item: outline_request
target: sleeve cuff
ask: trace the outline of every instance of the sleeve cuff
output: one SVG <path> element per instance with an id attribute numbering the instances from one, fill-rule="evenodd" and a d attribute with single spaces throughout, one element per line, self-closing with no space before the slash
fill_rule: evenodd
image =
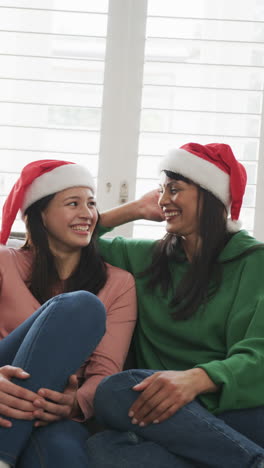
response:
<path id="1" fill-rule="evenodd" d="M 222 412 L 236 407 L 236 402 L 237 394 L 236 390 L 237 386 L 234 376 L 224 361 L 213 361 L 208 363 L 195 366 L 203 369 L 208 375 L 215 384 L 219 386 L 219 392 L 213 393 L 203 394 L 199 395 L 199 399 L 205 404 L 209 411 L 216 413 L 219 407 Z"/>

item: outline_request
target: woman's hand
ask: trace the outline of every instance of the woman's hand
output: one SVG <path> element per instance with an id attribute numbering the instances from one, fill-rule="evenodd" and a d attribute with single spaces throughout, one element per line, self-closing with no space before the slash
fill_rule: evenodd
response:
<path id="1" fill-rule="evenodd" d="M 12 426 L 12 422 L 3 417 L 8 417 L 18 419 L 31 420 L 35 418 L 33 414 L 34 408 L 33 401 L 35 400 L 37 395 L 33 392 L 11 382 L 11 378 L 26 379 L 30 377 L 30 375 L 22 369 L 14 366 L 7 365 L 0 368 L 0 415 L 1 413 L 0 422 L 0 426 L 7 428 Z"/>
<path id="2" fill-rule="evenodd" d="M 217 386 L 212 381 L 203 369 L 197 368 L 185 371 L 165 371 L 157 372 L 143 380 L 142 382 L 133 387 L 133 390 L 142 392 L 141 394 L 131 407 L 129 411 L 129 415 L 132 419 L 132 424 L 138 424 L 142 427 L 152 423 L 159 423 L 169 418 L 182 407 L 195 399 L 198 394 L 208 392 L 213 392 L 217 390 Z"/>
<path id="3" fill-rule="evenodd" d="M 143 195 L 138 201 L 139 206 L 140 208 L 142 220 L 143 219 L 160 222 L 165 220 L 165 218 L 161 208 L 159 207 L 158 203 L 159 197 L 159 193 L 158 189 L 155 189 Z"/>
<path id="4" fill-rule="evenodd" d="M 38 393 L 39 397 L 34 400 L 35 411 L 34 412 L 34 416 L 37 420 L 34 425 L 36 427 L 44 426 L 52 422 L 67 418 L 79 417 L 83 416 L 78 404 L 77 397 L 78 381 L 76 375 L 70 375 L 69 382 L 63 393 L 44 388 L 39 390 Z"/>
<path id="5" fill-rule="evenodd" d="M 117 207 L 102 213 L 100 213 L 100 224 L 105 227 L 109 228 L 114 227 L 133 221 L 140 219 L 143 219 L 155 221 L 162 221 L 165 219 L 162 211 L 158 204 L 159 195 L 158 190 L 152 190 L 137 200 L 123 204 Z"/>

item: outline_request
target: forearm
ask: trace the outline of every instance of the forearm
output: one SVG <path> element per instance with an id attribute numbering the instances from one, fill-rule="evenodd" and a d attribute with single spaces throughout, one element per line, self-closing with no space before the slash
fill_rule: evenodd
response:
<path id="1" fill-rule="evenodd" d="M 139 201 L 133 201 L 119 206 L 107 211 L 100 214 L 100 224 L 105 227 L 115 227 L 129 222 L 134 221 L 143 217 L 143 211 L 140 205 Z"/>
<path id="2" fill-rule="evenodd" d="M 101 225 L 105 227 L 114 227 L 133 221 L 140 219 L 144 219 L 159 222 L 164 221 L 164 215 L 161 209 L 158 204 L 159 194 L 157 190 L 153 190 L 140 197 L 138 200 L 127 203 L 110 210 L 101 214 Z"/>

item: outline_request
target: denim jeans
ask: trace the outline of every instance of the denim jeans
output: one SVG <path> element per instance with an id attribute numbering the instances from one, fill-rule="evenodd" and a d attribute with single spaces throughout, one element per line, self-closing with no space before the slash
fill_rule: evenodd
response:
<path id="1" fill-rule="evenodd" d="M 77 422 L 66 420 L 62 420 L 33 431 L 28 442 L 18 458 L 15 468 L 76 468 L 90 468 L 86 452 L 86 442 L 89 434 L 85 426 Z"/>
<path id="2" fill-rule="evenodd" d="M 105 378 L 98 387 L 94 401 L 95 411 L 99 421 L 109 428 L 119 431 L 132 432 L 147 442 L 152 441 L 176 456 L 175 463 L 170 465 L 181 468 L 186 466 L 186 461 L 191 462 L 188 466 L 214 468 L 247 468 L 252 467 L 264 468 L 264 411 L 262 407 L 251 410 L 240 410 L 227 412 L 217 417 L 208 412 L 197 400 L 186 405 L 165 421 L 159 424 L 152 424 L 145 427 L 141 427 L 132 424 L 128 415 L 129 409 L 138 396 L 138 392 L 133 391 L 132 387 L 154 372 L 149 370 L 130 370 Z M 91 463 L 92 468 L 104 466 L 97 462 L 98 456 L 95 449 L 96 439 L 91 438 L 88 442 L 88 448 L 93 448 Z M 107 467 L 130 467 L 129 460 L 125 455 L 125 448 L 123 443 L 122 450 L 122 457 L 127 460 L 126 464 L 120 464 L 110 465 L 111 460 L 108 447 Z M 101 449 L 100 458 L 102 461 L 103 453 L 103 443 L 100 439 Z M 162 452 L 159 461 L 162 468 Z M 154 455 L 156 464 L 158 454 Z"/>
<path id="3" fill-rule="evenodd" d="M 176 456 L 158 444 L 150 440 L 147 440 L 130 431 L 126 432 L 122 432 L 114 430 L 105 430 L 90 437 L 87 441 L 87 455 L 89 463 L 89 468 L 194 468 L 197 466 L 182 457 Z"/>
<path id="4" fill-rule="evenodd" d="M 30 378 L 23 380 L 15 378 L 11 380 L 18 385 L 36 392 L 41 386 L 60 392 L 65 388 L 70 374 L 76 372 L 81 365 L 91 354 L 105 333 L 105 308 L 99 299 L 94 295 L 85 291 L 77 291 L 56 296 L 45 303 L 30 317 L 0 342 L 0 366 L 8 364 L 20 367 L 30 374 Z M 33 428 L 34 421 L 21 420 L 9 418 L 13 424 L 11 428 L 0 427 L 0 459 L 14 466 L 19 458 L 19 466 L 25 466 L 29 468 L 46 467 L 51 468 L 61 466 L 67 468 L 88 466 L 84 450 L 84 432 L 88 436 L 86 429 L 79 424 L 71 421 L 62 421 L 51 424 L 44 428 Z M 71 437 L 78 439 L 75 443 L 67 443 Z M 60 464 L 58 460 L 60 455 L 65 462 Z M 79 465 L 75 460 L 80 460 Z M 80 426 L 78 430 L 73 429 Z"/>

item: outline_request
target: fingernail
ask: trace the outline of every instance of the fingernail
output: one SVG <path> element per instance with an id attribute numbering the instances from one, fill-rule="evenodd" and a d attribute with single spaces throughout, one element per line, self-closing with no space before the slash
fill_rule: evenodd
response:
<path id="1" fill-rule="evenodd" d="M 157 420 L 156 418 L 153 422 L 153 424 L 158 424 L 159 422 L 158 418 Z"/>
<path id="2" fill-rule="evenodd" d="M 28 375 L 31 375 L 27 372 L 24 371 L 20 372 L 24 375 L 30 376 Z"/>
<path id="3" fill-rule="evenodd" d="M 138 422 L 139 421 L 135 418 L 133 418 L 131 422 L 133 424 L 137 424 Z"/>
<path id="4" fill-rule="evenodd" d="M 139 425 L 140 427 L 144 427 L 145 425 L 145 423 L 144 422 L 140 422 Z"/>
<path id="5" fill-rule="evenodd" d="M 133 411 L 129 411 L 128 415 L 129 417 L 133 417 L 134 416 L 134 412 Z"/>

